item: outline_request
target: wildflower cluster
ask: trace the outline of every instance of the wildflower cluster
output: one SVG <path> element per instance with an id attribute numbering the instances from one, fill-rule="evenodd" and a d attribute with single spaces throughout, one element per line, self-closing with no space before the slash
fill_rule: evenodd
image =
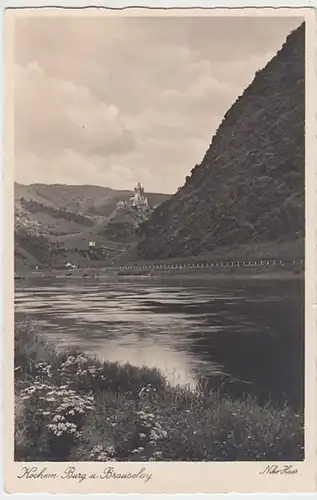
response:
<path id="1" fill-rule="evenodd" d="M 160 422 L 153 413 L 148 413 L 143 410 L 139 410 L 137 414 L 139 425 L 140 430 L 139 435 L 141 438 L 146 439 L 150 445 L 155 445 L 157 441 L 167 438 L 167 431 L 164 430 Z"/>
<path id="2" fill-rule="evenodd" d="M 47 428 L 53 432 L 56 436 L 60 436 L 65 433 L 74 434 L 78 438 L 79 434 L 77 430 L 77 425 L 72 422 L 68 422 L 64 416 L 60 415 L 55 415 L 52 420 L 53 420 L 53 423 L 49 424 L 47 424 Z"/>
<path id="3" fill-rule="evenodd" d="M 132 450 L 131 454 L 140 456 L 144 455 L 150 460 L 154 460 L 162 457 L 162 452 L 156 450 L 157 445 L 168 437 L 168 433 L 164 430 L 159 417 L 154 415 L 147 407 L 136 412 L 136 423 L 138 435 L 138 439 L 137 441 L 139 445 Z"/>
<path id="4" fill-rule="evenodd" d="M 53 375 L 52 370 L 52 365 L 46 362 L 40 362 L 35 365 L 36 375 L 40 377 L 44 377 L 52 378 Z"/>
<path id="5" fill-rule="evenodd" d="M 88 377 L 94 379 L 104 380 L 105 378 L 103 374 L 102 367 L 92 364 L 91 360 L 81 354 L 76 356 L 69 356 L 60 366 L 60 371 L 63 376 L 67 378 L 76 376 L 75 377 L 80 379 L 84 377 Z"/>
<path id="6" fill-rule="evenodd" d="M 94 397 L 89 395 L 79 394 L 65 385 L 57 387 L 53 385 L 49 385 L 35 380 L 32 385 L 24 389 L 21 393 L 21 397 L 24 402 L 29 401 L 31 410 L 33 413 L 33 419 L 44 419 L 44 425 L 46 425 L 47 429 L 57 436 L 61 436 L 66 434 L 78 437 L 79 433 L 79 429 L 88 411 L 94 410 Z"/>
<path id="7" fill-rule="evenodd" d="M 116 450 L 114 446 L 110 445 L 105 448 L 101 445 L 96 445 L 91 451 L 89 456 L 91 461 L 116 461 L 115 457 L 116 455 Z"/>

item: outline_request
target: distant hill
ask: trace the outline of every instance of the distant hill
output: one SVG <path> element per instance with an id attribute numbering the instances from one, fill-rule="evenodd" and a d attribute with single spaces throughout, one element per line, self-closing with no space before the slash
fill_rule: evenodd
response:
<path id="1" fill-rule="evenodd" d="M 18 200 L 22 198 L 35 201 L 61 209 L 65 209 L 71 212 L 91 216 L 101 216 L 108 217 L 115 209 L 118 201 L 128 201 L 134 192 L 127 190 L 116 190 L 106 187 L 88 185 L 38 184 L 22 185 L 15 182 L 15 199 Z M 151 206 L 157 206 L 171 196 L 167 194 L 152 193 L 146 193 Z"/>
<path id="2" fill-rule="evenodd" d="M 136 228 L 145 218 L 144 214 L 132 209 L 117 210 L 117 201 L 127 201 L 133 196 L 133 191 L 118 191 L 106 187 L 90 186 L 49 185 L 40 184 L 24 185 L 15 183 L 15 253 L 16 269 L 23 269 L 37 265 L 53 267 L 71 259 L 82 264 L 87 263 L 87 251 L 90 241 L 95 241 L 97 250 L 89 253 L 90 257 L 99 261 L 112 259 L 137 240 Z M 147 217 L 156 205 L 167 199 L 169 195 L 152 193 L 147 194 L 150 207 L 146 215 Z"/>
<path id="3" fill-rule="evenodd" d="M 265 244 L 271 242 L 281 244 L 298 242 L 301 252 L 304 256 L 305 207 L 304 194 L 305 164 L 305 28 L 304 24 L 289 35 L 282 48 L 263 70 L 257 72 L 253 81 L 225 115 L 200 165 L 196 165 L 186 179 L 185 185 L 175 194 L 159 206 L 140 227 L 141 240 L 134 251 L 133 258 L 144 259 L 155 259 L 194 256 L 211 253 L 222 247 Z"/>

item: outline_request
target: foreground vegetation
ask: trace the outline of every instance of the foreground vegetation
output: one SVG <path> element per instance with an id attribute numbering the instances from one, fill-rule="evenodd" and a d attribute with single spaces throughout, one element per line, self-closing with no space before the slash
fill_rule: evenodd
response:
<path id="1" fill-rule="evenodd" d="M 277 409 L 269 404 L 262 408 L 252 399 L 234 400 L 209 390 L 202 381 L 195 392 L 183 387 L 172 387 L 157 370 L 101 361 L 88 356 L 75 349 L 60 353 L 40 338 L 28 323 L 18 323 L 15 330 L 15 460 L 20 461 L 172 461 L 303 460 L 303 418 L 287 407 Z"/>

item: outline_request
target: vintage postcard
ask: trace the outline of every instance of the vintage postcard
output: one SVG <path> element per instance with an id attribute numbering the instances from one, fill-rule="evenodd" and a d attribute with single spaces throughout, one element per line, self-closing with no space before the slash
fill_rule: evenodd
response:
<path id="1" fill-rule="evenodd" d="M 96 493 L 314 492 L 315 488 L 316 399 L 315 374 L 316 335 L 315 324 L 316 132 L 315 9 L 96 9 L 8 9 L 5 13 L 5 238 L 5 487 L 7 492 Z"/>

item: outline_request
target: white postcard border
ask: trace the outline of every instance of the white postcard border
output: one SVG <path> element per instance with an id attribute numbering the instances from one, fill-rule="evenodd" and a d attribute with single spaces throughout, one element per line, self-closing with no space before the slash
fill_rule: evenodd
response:
<path id="1" fill-rule="evenodd" d="M 316 458 L 315 447 L 316 439 L 315 424 L 316 420 L 315 371 L 316 348 L 315 321 L 316 288 L 315 283 L 316 272 L 315 259 L 316 164 L 314 157 L 314 145 L 316 145 L 315 51 L 316 33 L 314 12 L 310 9 L 300 10 L 306 21 L 306 192 L 306 337 L 305 355 L 306 395 L 305 415 L 306 419 L 305 442 L 306 457 L 304 462 L 295 464 L 300 472 L 292 477 L 258 475 L 267 463 L 154 463 L 117 463 L 111 464 L 81 463 L 73 464 L 77 470 L 92 474 L 96 471 L 112 466 L 119 472 L 147 470 L 142 474 L 151 473 L 153 478 L 149 481 L 133 480 L 98 481 L 90 480 L 77 481 L 17 479 L 24 464 L 13 462 L 13 334 L 13 202 L 13 142 L 12 87 L 10 87 L 10 68 L 12 64 L 13 36 L 13 15 L 31 15 L 28 10 L 6 14 L 5 36 L 5 105 L 4 196 L 4 233 L 6 237 L 4 252 L 4 309 L 5 327 L 4 331 L 5 393 L 4 443 L 5 447 L 5 488 L 7 492 L 97 493 L 181 493 L 270 492 L 311 492 L 315 490 Z M 182 10 L 183 15 L 246 15 L 246 8 L 239 13 L 227 9 L 221 12 Z M 269 15 L 299 15 L 298 9 L 284 10 L 270 9 Z M 124 15 L 158 15 L 154 10 L 146 11 L 142 9 L 138 11 L 125 11 Z M 68 465 L 48 463 L 47 468 L 53 472 L 63 471 Z M 122 10 L 103 11 L 102 15 L 122 15 Z M 166 11 L 159 11 L 160 15 L 179 15 L 180 11 Z M 248 14 L 261 15 L 260 9 L 248 9 Z M 53 15 L 64 15 L 68 12 L 63 9 L 58 12 L 54 9 Z M 32 15 L 45 15 L 45 10 L 32 11 Z M 96 10 L 85 9 L 85 15 L 95 15 Z M 81 10 L 72 11 L 72 15 L 82 15 Z M 37 463 L 40 469 L 45 467 L 46 463 Z"/>

